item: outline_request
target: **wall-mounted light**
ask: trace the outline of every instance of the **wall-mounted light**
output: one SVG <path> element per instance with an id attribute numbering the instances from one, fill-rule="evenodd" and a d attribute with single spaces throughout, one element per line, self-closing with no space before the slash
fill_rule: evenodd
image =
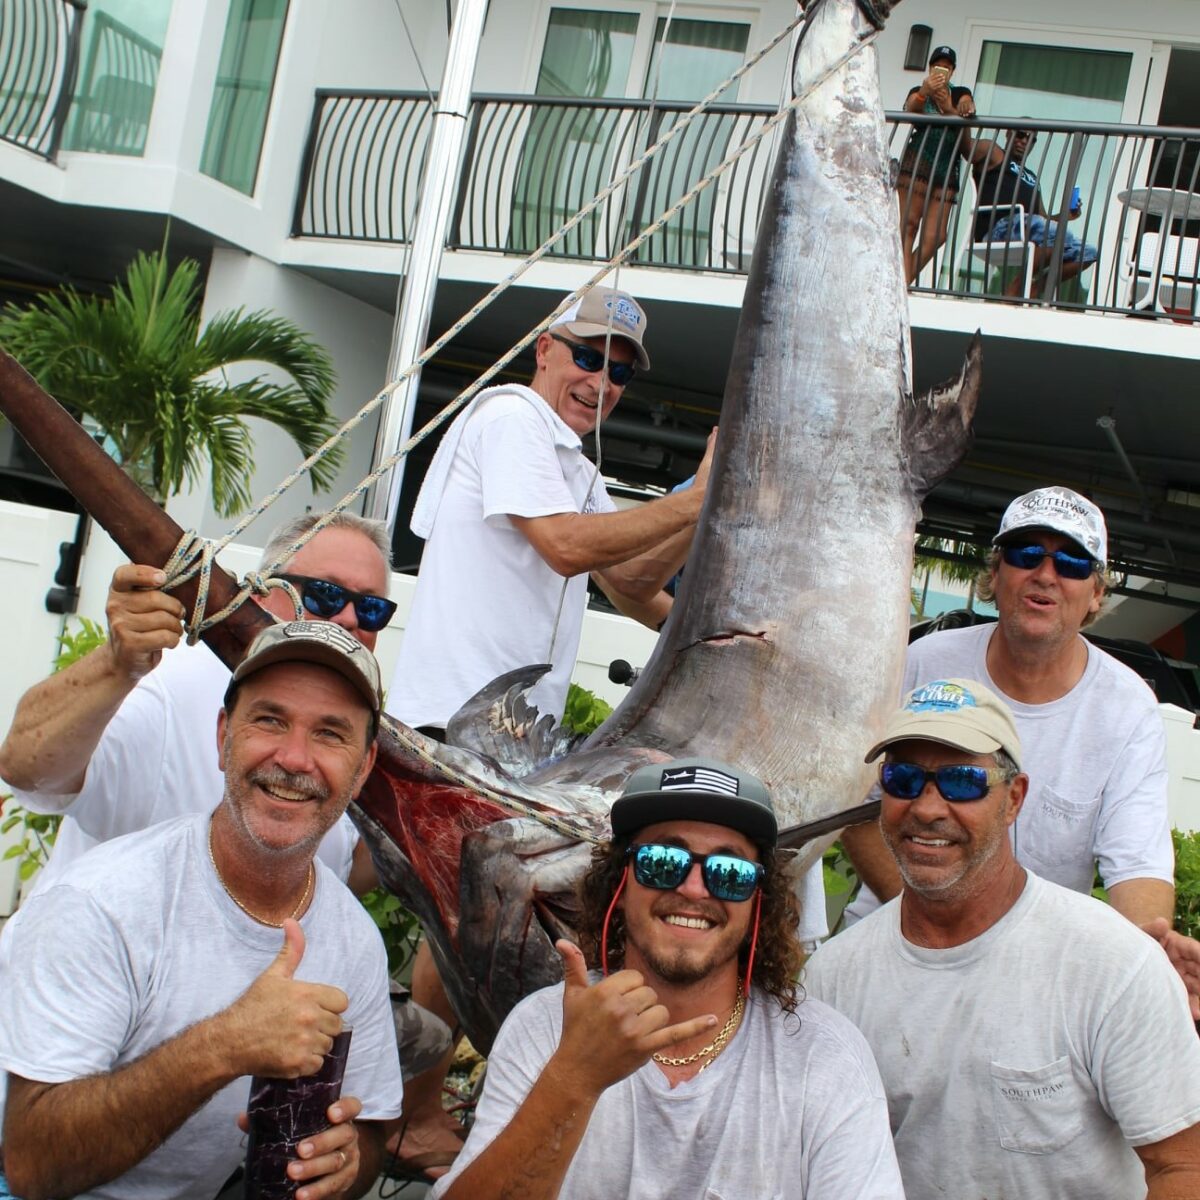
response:
<path id="1" fill-rule="evenodd" d="M 927 65 L 927 59 L 930 52 L 932 39 L 932 27 L 921 24 L 914 24 L 911 28 L 904 63 L 904 70 L 924 70 Z"/>

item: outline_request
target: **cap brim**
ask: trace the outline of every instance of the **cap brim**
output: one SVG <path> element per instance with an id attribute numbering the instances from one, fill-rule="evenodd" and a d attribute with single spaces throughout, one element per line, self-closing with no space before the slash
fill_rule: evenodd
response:
<path id="1" fill-rule="evenodd" d="M 306 640 L 302 642 L 280 642 L 255 654 L 252 660 L 244 660 L 233 672 L 231 683 L 238 684 L 269 666 L 281 663 L 309 663 L 324 667 L 338 674 L 354 688 L 376 719 L 381 711 L 380 697 L 374 694 L 366 677 L 351 667 L 344 653 L 317 640 Z M 304 653 L 296 653 L 302 645 Z"/>
<path id="2" fill-rule="evenodd" d="M 778 834 L 777 820 L 766 807 L 748 803 L 745 798 L 729 797 L 710 792 L 688 792 L 672 790 L 668 792 L 641 792 L 619 798 L 612 806 L 610 817 L 614 837 L 622 837 L 661 822 L 681 820 L 699 821 L 727 827 L 742 833 L 753 840 L 775 845 Z"/>
<path id="3" fill-rule="evenodd" d="M 973 727 L 964 726 L 961 730 L 947 730 L 949 720 L 945 714 L 939 714 L 931 732 L 929 719 L 922 720 L 922 714 L 913 714 L 910 719 L 893 726 L 886 737 L 870 748 L 863 761 L 871 763 L 889 746 L 908 740 L 928 741 L 976 755 L 992 754 L 1004 748 L 1001 742 Z"/>
<path id="4" fill-rule="evenodd" d="M 643 346 L 615 328 L 611 329 L 607 324 L 581 321 L 572 321 L 550 328 L 566 330 L 579 338 L 605 337 L 611 332 L 613 338 L 626 342 L 635 352 L 637 366 L 642 370 L 650 370 L 650 360 Z"/>
<path id="5" fill-rule="evenodd" d="M 1010 545 L 1033 532 L 1044 532 L 1067 538 L 1073 547 L 1083 556 L 1093 561 L 1098 561 L 1093 553 L 1070 533 L 1041 522 L 1033 522 L 1027 525 L 1021 525 L 1010 528 L 993 538 L 992 545 L 999 547 Z M 1100 566 L 1106 565 L 1101 561 Z"/>

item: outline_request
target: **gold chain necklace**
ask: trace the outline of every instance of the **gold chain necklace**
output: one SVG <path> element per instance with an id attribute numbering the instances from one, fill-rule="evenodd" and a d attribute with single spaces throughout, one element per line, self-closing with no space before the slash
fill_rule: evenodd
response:
<path id="1" fill-rule="evenodd" d="M 730 1016 L 724 1025 L 709 1044 L 687 1057 L 671 1057 L 658 1053 L 651 1054 L 652 1059 L 661 1065 L 675 1067 L 687 1066 L 703 1058 L 707 1059 L 700 1068 L 702 1072 L 721 1053 L 733 1032 L 737 1027 L 744 1010 L 744 998 L 740 985 L 735 1004 Z"/>
<path id="2" fill-rule="evenodd" d="M 208 833 L 208 854 L 215 873 L 223 889 L 229 897 L 242 911 L 256 922 L 272 928 L 283 928 L 283 921 L 277 922 L 266 919 L 253 912 L 236 896 L 223 877 L 215 859 L 213 848 L 212 821 L 210 822 Z M 287 919 L 296 919 L 310 898 L 315 882 L 315 864 L 310 861 L 306 885 L 300 900 Z"/>

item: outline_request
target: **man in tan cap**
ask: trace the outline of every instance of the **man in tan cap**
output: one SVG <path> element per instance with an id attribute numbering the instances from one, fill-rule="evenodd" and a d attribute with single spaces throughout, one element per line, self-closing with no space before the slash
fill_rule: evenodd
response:
<path id="1" fill-rule="evenodd" d="M 883 1078 L 906 1195 L 915 1200 L 941 1196 L 1019 1196 L 1026 1200 L 1093 1200 L 1148 1195 L 1153 1200 L 1200 1195 L 1200 1045 L 1189 1015 L 1186 991 L 1160 946 L 1103 903 L 1041 879 L 1015 859 L 1009 835 L 1030 786 L 1012 713 L 991 691 L 972 680 L 950 679 L 928 682 L 910 694 L 866 759 L 882 756 L 880 830 L 905 882 L 901 895 L 823 946 L 806 966 L 805 990 L 850 1018 L 867 1037 Z"/>
<path id="2" fill-rule="evenodd" d="M 536 370 L 529 386 L 503 385 L 482 391 L 450 426 L 430 466 L 413 512 L 412 530 L 426 541 L 412 609 L 389 695 L 388 711 L 413 727 L 439 731 L 468 698 L 499 675 L 519 667 L 548 662 L 552 668 L 530 692 L 539 710 L 561 719 L 581 633 L 589 572 L 613 599 L 630 603 L 655 626 L 665 617 L 668 602 L 661 589 L 683 562 L 704 496 L 710 455 L 704 457 L 695 488 L 617 512 L 596 466 L 583 455 L 581 440 L 610 414 L 638 370 L 648 369 L 644 311 L 630 295 L 596 286 L 558 316 L 536 340 Z"/>
<path id="3" fill-rule="evenodd" d="M 299 1143 L 287 1175 L 309 1195 L 359 1196 L 375 1183 L 382 1156 L 385 1123 L 399 1116 L 402 1085 L 388 990 L 386 955 L 371 918 L 315 852 L 361 787 L 374 762 L 382 697 L 377 660 L 353 632 L 327 621 L 298 621 L 272 626 L 257 637 L 231 678 L 216 728 L 225 795 L 214 813 L 194 812 L 102 844 L 74 862 L 12 918 L 0 947 L 0 1101 L 3 1108 L 1 1195 L 29 1196 L 178 1197 L 215 1196 L 246 1154 L 237 1116 L 246 1107 L 250 1075 L 293 1079 L 316 1072 L 344 1024 L 354 1025 L 342 1096 L 327 1112 L 328 1127 Z"/>

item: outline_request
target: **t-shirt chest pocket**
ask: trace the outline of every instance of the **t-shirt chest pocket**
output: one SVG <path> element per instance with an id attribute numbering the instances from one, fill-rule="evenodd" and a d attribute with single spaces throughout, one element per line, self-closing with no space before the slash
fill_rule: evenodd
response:
<path id="1" fill-rule="evenodd" d="M 1064 1056 L 1044 1066 L 1028 1069 L 1008 1067 L 992 1062 L 990 1066 L 997 1135 L 1000 1144 L 1004 1149 L 1029 1154 L 1046 1154 L 1062 1149 L 1083 1130 L 1083 1103 L 1073 1078 L 1069 1058 Z"/>
<path id="2" fill-rule="evenodd" d="M 1094 827 L 1099 807 L 1099 797 L 1070 799 L 1048 787 L 1043 787 L 1027 822 L 1018 818 L 1017 833 L 1017 857 L 1022 860 L 1028 855 L 1049 866 L 1090 862 Z"/>

